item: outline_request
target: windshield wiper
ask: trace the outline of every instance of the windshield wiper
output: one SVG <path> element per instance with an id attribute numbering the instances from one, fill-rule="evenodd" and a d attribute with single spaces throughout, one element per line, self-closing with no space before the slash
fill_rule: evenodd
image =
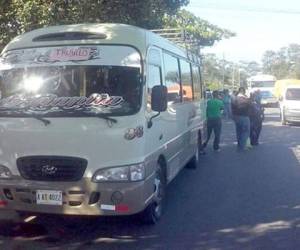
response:
<path id="1" fill-rule="evenodd" d="M 13 117 L 27 117 L 36 119 L 44 123 L 45 126 L 49 126 L 47 125 L 51 124 L 51 121 L 47 119 L 42 117 L 39 115 L 34 114 L 26 112 L 22 112 L 24 113 L 18 113 L 10 116 Z M 1 115 L 0 117 L 5 117 Z M 25 116 L 22 115 L 25 114 Z M 18 111 L 20 111 L 19 109 Z M 22 111 L 24 111 L 23 109 Z"/>
<path id="2" fill-rule="evenodd" d="M 117 120 L 113 118 L 112 118 L 109 116 L 105 114 L 101 113 L 97 114 L 95 114 L 95 117 L 97 117 L 101 119 L 104 119 L 108 122 L 113 123 L 117 123 Z"/>
<path id="3" fill-rule="evenodd" d="M 31 117 L 40 121 L 44 123 L 45 126 L 47 126 L 51 124 L 51 121 L 47 119 L 40 117 L 42 116 L 32 115 Z"/>
<path id="4" fill-rule="evenodd" d="M 96 114 L 96 117 L 101 119 L 105 119 L 108 122 L 112 124 L 113 123 L 117 123 L 117 120 L 108 116 L 104 114 Z M 51 124 L 51 121 L 47 119 L 40 116 L 34 115 L 31 116 L 31 117 L 40 121 L 44 123 L 45 126 L 47 126 Z"/>
<path id="5" fill-rule="evenodd" d="M 60 116 L 53 116 L 55 117 L 73 117 L 73 114 L 75 115 L 74 117 L 87 117 L 85 116 L 92 117 L 96 117 L 102 119 L 104 119 L 109 123 L 110 127 L 113 123 L 117 123 L 118 122 L 117 119 L 111 117 L 107 114 L 103 113 L 95 113 L 91 115 L 91 113 L 87 115 L 86 113 L 82 112 L 71 112 L 73 113 L 69 113 L 65 116 L 64 115 Z M 24 114 L 26 118 L 27 117 L 28 117 L 36 119 L 44 123 L 45 126 L 47 126 L 51 124 L 51 121 L 43 117 L 41 116 L 43 115 L 36 114 L 22 110 L 17 110 L 20 111 L 18 112 L 23 111 L 22 113 L 18 113 L 11 116 L 14 117 L 23 117 Z M 63 111 L 65 110 L 61 110 L 59 111 Z M 1 117 L 2 117 L 1 113 L 0 116 Z"/>

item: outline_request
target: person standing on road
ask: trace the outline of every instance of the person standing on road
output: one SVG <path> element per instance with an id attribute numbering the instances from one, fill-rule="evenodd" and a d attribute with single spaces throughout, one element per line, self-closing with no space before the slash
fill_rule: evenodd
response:
<path id="1" fill-rule="evenodd" d="M 221 115 L 222 117 L 221 110 L 225 108 L 224 107 L 222 100 L 219 99 L 219 96 L 218 91 L 213 91 L 212 95 L 214 95 L 212 99 L 208 100 L 207 105 L 206 115 L 207 117 L 207 139 L 205 143 L 204 142 L 203 147 L 204 149 L 207 145 L 210 139 L 212 132 L 214 132 L 214 138 L 213 149 L 216 151 L 220 151 L 219 145 L 220 141 L 221 132 L 222 124 Z"/>
<path id="2" fill-rule="evenodd" d="M 260 94 L 255 92 L 251 95 L 250 100 L 251 98 L 251 103 L 249 115 L 250 119 L 250 141 L 252 146 L 255 146 L 259 144 L 259 136 L 262 128 L 263 116 L 263 109 L 261 105 L 257 96 Z"/>
<path id="3" fill-rule="evenodd" d="M 227 120 L 228 119 L 231 117 L 231 97 L 230 97 L 228 89 L 225 89 L 224 92 L 223 100 L 224 106 L 224 116 Z"/>
<path id="4" fill-rule="evenodd" d="M 247 144 L 247 140 L 249 139 L 250 133 L 250 121 L 249 117 L 250 105 L 250 99 L 246 96 L 245 92 L 245 88 L 241 87 L 240 86 L 238 93 L 236 97 L 232 103 L 232 111 L 235 123 L 236 129 L 236 133 L 238 150 L 244 150 L 248 149 Z"/>

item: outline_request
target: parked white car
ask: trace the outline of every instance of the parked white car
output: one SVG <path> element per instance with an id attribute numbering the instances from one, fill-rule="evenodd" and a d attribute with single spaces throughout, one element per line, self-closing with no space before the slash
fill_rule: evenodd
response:
<path id="1" fill-rule="evenodd" d="M 284 125 L 289 122 L 300 122 L 300 86 L 298 85 L 290 85 L 292 86 L 287 86 L 284 90 L 282 95 L 279 99 L 280 103 L 280 109 L 281 121 L 283 125 Z"/>

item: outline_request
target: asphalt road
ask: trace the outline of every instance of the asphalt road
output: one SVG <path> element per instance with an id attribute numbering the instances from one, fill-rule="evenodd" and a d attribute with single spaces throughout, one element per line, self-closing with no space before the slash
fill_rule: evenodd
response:
<path id="1" fill-rule="evenodd" d="M 168 187 L 168 197 L 166 210 L 164 216 L 156 226 L 143 226 L 134 217 L 122 218 L 112 218 L 66 219 L 59 217 L 37 218 L 29 222 L 20 223 L 14 214 L 9 212 L 1 212 L 0 231 L 0 249 L 49 249 L 53 250 L 60 249 L 145 249 L 150 250 L 167 249 L 259 249 L 300 249 L 300 126 L 281 126 L 278 113 L 275 109 L 268 109 L 262 133 L 261 144 L 250 151 L 241 153 L 236 151 L 234 128 L 233 123 L 229 121 L 223 123 L 222 152 L 214 153 L 210 144 L 206 156 L 201 157 L 199 169 L 195 170 L 184 169 L 180 174 Z"/>

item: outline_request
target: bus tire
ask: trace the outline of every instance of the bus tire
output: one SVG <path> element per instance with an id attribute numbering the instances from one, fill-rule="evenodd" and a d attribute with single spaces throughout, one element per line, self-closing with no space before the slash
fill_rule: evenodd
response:
<path id="1" fill-rule="evenodd" d="M 25 211 L 16 211 L 16 213 L 20 219 L 26 219 L 24 218 L 28 217 L 32 215 L 32 213 Z"/>
<path id="2" fill-rule="evenodd" d="M 157 168 L 155 174 L 155 178 L 154 183 L 155 191 L 154 189 L 155 194 L 153 202 L 149 204 L 146 208 L 141 214 L 142 221 L 144 224 L 153 225 L 157 223 L 160 219 L 163 213 L 166 193 L 166 174 L 162 165 L 162 163 L 158 162 L 157 164 Z"/>
<path id="3" fill-rule="evenodd" d="M 281 121 L 282 125 L 286 125 L 287 123 L 286 118 L 284 112 L 282 112 L 281 115 Z"/>

